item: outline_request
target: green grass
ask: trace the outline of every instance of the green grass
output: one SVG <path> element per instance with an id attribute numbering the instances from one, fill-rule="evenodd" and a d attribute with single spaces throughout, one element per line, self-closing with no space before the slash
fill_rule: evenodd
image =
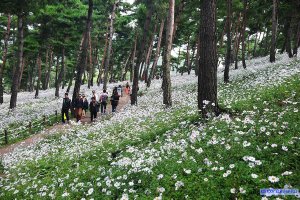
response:
<path id="1" fill-rule="evenodd" d="M 198 122 L 202 122 L 196 114 L 188 114 L 189 107 L 159 113 L 153 118 L 146 119 L 137 125 L 141 126 L 140 132 L 134 134 L 135 138 L 128 137 L 118 138 L 114 141 L 105 141 L 100 145 L 80 156 L 65 158 L 63 150 L 34 162 L 23 163 L 16 169 L 11 169 L 12 174 L 11 181 L 21 178 L 18 172 L 22 171 L 29 177 L 36 177 L 35 184 L 40 188 L 44 185 L 49 186 L 54 185 L 57 199 L 64 199 L 60 196 L 66 191 L 70 192 L 70 196 L 65 199 L 79 199 L 85 197 L 89 188 L 97 188 L 89 198 L 100 199 L 117 199 L 121 197 L 124 188 L 134 189 L 138 195 L 138 199 L 152 199 L 158 195 L 157 188 L 164 187 L 163 199 L 260 199 L 259 188 L 284 188 L 286 184 L 291 184 L 293 188 L 300 188 L 300 163 L 299 156 L 300 152 L 299 135 L 300 130 L 299 126 L 300 116 L 298 110 L 300 111 L 300 78 L 295 76 L 288 79 L 279 86 L 267 88 L 252 92 L 252 98 L 241 100 L 233 103 L 228 111 L 236 113 L 228 121 L 219 119 L 208 121 L 200 132 L 202 139 L 190 144 L 183 151 L 177 150 L 159 155 L 163 159 L 151 169 L 151 173 L 139 172 L 128 174 L 129 167 L 120 168 L 112 166 L 113 162 L 123 157 L 133 158 L 134 154 L 125 150 L 130 146 L 142 151 L 147 148 L 159 151 L 162 146 L 170 138 L 177 144 L 182 140 L 188 141 L 188 137 L 192 131 L 198 131 Z M 129 119 L 125 123 L 117 124 L 107 127 L 102 131 L 118 136 L 122 132 L 128 131 L 135 126 L 134 119 Z M 105 178 L 117 179 L 127 173 L 126 180 L 121 179 L 126 185 L 118 189 L 114 187 L 109 188 L 113 195 L 108 196 L 102 192 L 102 188 L 107 188 Z M 27 187 L 33 184 L 29 182 L 23 185 L 15 186 L 20 192 L 14 195 L 12 191 L 3 191 L 5 199 L 22 198 Z M 245 155 L 254 157 L 263 163 L 254 167 L 249 167 L 249 162 L 242 160 Z M 84 185 L 71 192 L 70 185 L 74 184 L 74 179 L 78 179 L 78 183 L 82 182 Z M 268 182 L 268 176 L 277 176 L 281 180 L 277 183 Z M 35 199 L 44 199 L 38 195 L 38 190 L 31 189 L 30 192 Z M 246 189 L 245 195 L 239 192 L 231 193 L 230 188 Z M 49 142 L 61 140 L 61 135 L 54 135 L 49 137 Z M 175 181 L 182 181 L 185 185 L 175 190 Z M 88 136 L 91 141 L 100 135 L 97 133 L 92 133 Z M 285 176 L 280 175 L 286 171 L 292 171 L 293 175 Z M 59 178 L 64 180 L 63 186 L 59 187 L 60 182 L 53 182 Z M 226 170 L 231 170 L 231 174 L 226 177 L 222 177 Z M 204 164 L 205 158 L 212 162 L 210 166 Z M 196 153 L 195 149 L 203 148 L 203 153 Z M 247 147 L 242 147 L 245 141 L 252 144 Z M 131 180 L 135 184 L 131 187 L 127 186 Z M 259 175 L 257 179 L 252 178 L 251 174 Z M 164 174 L 162 179 L 156 178 L 160 174 Z M 283 151 L 282 146 L 286 147 L 289 151 Z M 189 175 L 185 170 L 192 170 Z M 252 122 L 245 123 L 246 118 Z M 234 168 L 228 167 L 234 163 Z M 130 194 L 131 200 L 135 194 Z M 218 170 L 211 170 L 214 166 Z M 217 144 L 211 144 L 214 140 Z M 272 143 L 278 145 L 272 147 Z M 288 199 L 296 199 L 294 196 Z M 101 182 L 101 186 L 96 185 Z"/>

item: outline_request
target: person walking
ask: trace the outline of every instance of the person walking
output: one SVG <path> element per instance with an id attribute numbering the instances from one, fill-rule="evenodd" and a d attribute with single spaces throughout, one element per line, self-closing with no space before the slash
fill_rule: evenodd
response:
<path id="1" fill-rule="evenodd" d="M 122 89 L 123 89 L 121 85 L 120 84 L 117 88 L 117 92 L 120 97 L 124 96 L 123 95 L 123 93 Z"/>
<path id="2" fill-rule="evenodd" d="M 74 102 L 75 114 L 75 115 L 77 122 L 80 122 L 82 117 L 83 104 L 83 100 L 82 95 L 78 95 Z"/>
<path id="3" fill-rule="evenodd" d="M 119 96 L 117 91 L 115 89 L 112 96 L 111 95 L 111 99 L 112 111 L 113 113 L 117 111 L 116 110 L 119 100 Z"/>
<path id="4" fill-rule="evenodd" d="M 92 99 L 89 106 L 91 115 L 91 122 L 93 122 L 95 118 L 96 120 L 97 116 L 97 103 L 95 97 L 92 97 Z"/>
<path id="5" fill-rule="evenodd" d="M 128 82 L 127 81 L 125 88 L 125 92 L 128 96 L 130 93 L 130 86 Z"/>
<path id="6" fill-rule="evenodd" d="M 65 123 L 65 117 L 66 119 L 69 124 L 69 111 L 71 107 L 71 101 L 68 96 L 68 93 L 65 93 L 65 97 L 63 99 L 62 109 L 61 114 L 62 112 L 62 123 Z"/>
<path id="7" fill-rule="evenodd" d="M 106 90 L 103 90 L 103 92 L 100 97 L 101 110 L 101 114 L 105 114 L 106 113 L 106 109 L 108 97 L 108 92 L 107 94 Z"/>
<path id="8" fill-rule="evenodd" d="M 83 96 L 83 111 L 82 116 L 85 117 L 88 109 L 89 107 L 89 103 L 86 97 L 85 96 L 84 94 Z"/>

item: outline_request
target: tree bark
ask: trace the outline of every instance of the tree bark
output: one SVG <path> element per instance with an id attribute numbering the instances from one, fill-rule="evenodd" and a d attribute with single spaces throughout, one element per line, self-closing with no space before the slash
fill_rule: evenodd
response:
<path id="1" fill-rule="evenodd" d="M 88 64 L 88 86 L 89 90 L 90 88 L 93 84 L 93 69 L 94 65 L 93 67 L 92 56 L 92 51 L 91 36 L 90 31 L 88 34 L 88 46 L 89 46 L 88 50 L 89 48 L 88 53 L 89 51 L 88 55 L 89 53 L 88 57 L 89 55 Z"/>
<path id="2" fill-rule="evenodd" d="M 277 26 L 277 0 L 273 0 L 273 4 L 272 21 L 272 38 L 271 42 L 270 57 L 270 62 L 275 62 L 276 46 L 276 42 Z"/>
<path id="3" fill-rule="evenodd" d="M 147 83 L 147 87 L 150 87 L 152 79 L 154 78 L 156 68 L 160 54 L 161 45 L 162 37 L 165 21 L 163 18 L 161 21 L 159 34 L 158 38 L 158 42 L 157 46 L 154 60 L 152 66 L 149 77 L 148 76 Z"/>
<path id="4" fill-rule="evenodd" d="M 102 79 L 101 74 L 102 76 L 101 70 L 102 68 L 103 70 L 106 58 L 106 54 L 108 46 L 108 41 L 109 37 L 108 39 L 109 33 L 109 26 L 107 26 L 106 36 L 105 41 L 104 51 L 101 64 L 99 67 L 99 72 L 97 80 L 97 85 L 100 86 L 101 80 Z"/>
<path id="5" fill-rule="evenodd" d="M 44 88 L 43 88 L 44 90 L 48 89 L 49 85 L 50 76 L 51 74 L 51 70 L 53 63 L 53 51 L 51 47 L 50 48 L 50 53 L 49 62 L 47 62 L 48 66 L 47 73 L 46 71 L 45 79 Z M 47 58 L 46 59 L 47 61 Z"/>
<path id="6" fill-rule="evenodd" d="M 41 51 L 40 49 L 37 57 L 37 64 L 38 74 L 38 78 L 36 87 L 35 98 L 38 98 L 39 97 L 39 93 L 41 78 L 41 69 L 42 71 L 41 66 L 42 65 L 41 61 L 42 63 L 41 58 Z"/>
<path id="7" fill-rule="evenodd" d="M 25 56 L 23 56 L 22 65 L 19 79 L 19 89 L 18 87 L 19 91 L 21 87 L 21 83 L 24 70 L 25 66 Z"/>
<path id="8" fill-rule="evenodd" d="M 246 69 L 246 65 L 245 56 L 246 46 L 245 42 L 246 38 L 245 34 L 247 21 L 248 4 L 248 0 L 243 0 L 243 7 L 244 5 L 243 12 L 243 17 L 242 34 L 242 64 L 244 69 Z"/>
<path id="9" fill-rule="evenodd" d="M 65 53 L 65 47 L 62 47 L 62 55 L 61 68 L 56 82 L 55 89 L 55 97 L 59 97 L 59 90 L 63 77 L 64 71 L 65 73 L 65 65 L 64 61 Z M 59 65 L 59 61 L 57 64 L 57 69 Z"/>
<path id="10" fill-rule="evenodd" d="M 189 37 L 187 47 L 186 55 L 186 59 L 185 64 L 188 74 L 189 75 L 190 75 L 190 71 L 189 67 L 190 63 L 190 35 Z"/>
<path id="11" fill-rule="evenodd" d="M 75 98 L 79 95 L 80 89 L 82 82 L 82 75 L 84 71 L 86 63 L 87 58 L 88 40 L 88 35 L 90 31 L 92 18 L 93 8 L 93 0 L 89 0 L 88 16 L 87 19 L 86 24 L 85 31 L 82 43 L 82 50 L 80 54 L 79 60 L 77 64 L 77 71 L 74 89 L 73 95 L 72 99 L 77 99 Z"/>
<path id="12" fill-rule="evenodd" d="M 295 34 L 294 41 L 293 54 L 296 58 L 297 57 L 298 49 L 298 47 L 300 43 L 300 22 L 299 20 L 297 27 L 297 33 Z"/>
<path id="13" fill-rule="evenodd" d="M 9 12 L 7 15 L 7 25 L 5 34 L 4 39 L 4 45 L 2 59 L 2 64 L 0 64 L 0 104 L 4 103 L 3 102 L 4 87 L 3 84 L 3 73 L 5 68 L 7 56 L 8 48 L 8 42 L 10 34 L 11 20 L 11 16 Z"/>
<path id="14" fill-rule="evenodd" d="M 21 11 L 18 15 L 18 45 L 17 56 L 18 56 L 17 60 L 17 64 L 15 68 L 15 72 L 14 72 L 12 85 L 11 90 L 10 109 L 16 108 L 18 90 L 19 86 L 20 72 L 22 65 L 23 54 L 24 48 L 24 23 L 23 25 L 24 18 L 24 14 L 22 9 Z"/>
<path id="15" fill-rule="evenodd" d="M 226 28 L 227 44 L 227 50 L 225 60 L 224 80 L 225 83 L 228 83 L 229 81 L 229 69 L 231 61 L 231 19 L 232 13 L 231 15 L 232 5 L 232 0 L 227 0 L 227 24 Z"/>
<path id="16" fill-rule="evenodd" d="M 107 53 L 105 60 L 104 71 L 104 80 L 103 89 L 105 90 L 107 89 L 108 77 L 108 72 L 109 68 L 110 60 L 112 45 L 112 40 L 114 32 L 114 28 L 115 12 L 117 7 L 117 3 L 118 1 L 116 0 L 116 1 L 113 6 L 113 9 L 111 15 L 110 24 L 109 31 L 110 29 L 109 35 L 109 39 Z"/>
<path id="17" fill-rule="evenodd" d="M 131 63 L 130 76 L 130 82 L 133 82 L 134 71 L 134 67 L 136 56 L 137 43 L 138 37 L 137 38 L 137 34 L 136 32 L 136 36 L 133 49 L 133 54 Z"/>
<path id="18" fill-rule="evenodd" d="M 153 11 L 153 6 L 151 2 L 150 3 L 146 16 L 146 18 L 143 30 L 143 34 L 139 42 L 140 46 L 137 56 L 137 58 L 134 69 L 133 82 L 132 92 L 131 99 L 131 105 L 136 105 L 137 103 L 138 82 L 139 80 L 139 68 L 142 61 L 143 55 L 144 55 L 145 45 L 147 38 L 152 17 Z"/>
<path id="19" fill-rule="evenodd" d="M 253 55 L 251 56 L 256 57 L 257 41 L 258 39 L 260 34 L 257 32 L 256 33 L 254 46 L 253 53 Z"/>
<path id="20" fill-rule="evenodd" d="M 172 106 L 171 86 L 170 66 L 172 45 L 173 41 L 172 42 L 173 37 L 174 21 L 174 14 L 175 0 L 169 0 L 169 11 L 167 24 L 166 37 L 166 44 L 163 59 L 163 63 L 162 67 L 163 71 L 163 97 L 163 104 L 167 106 L 168 107 Z"/>
<path id="21" fill-rule="evenodd" d="M 145 68 L 143 75 L 145 79 L 146 80 L 144 80 L 146 84 L 147 82 L 149 71 L 150 62 L 153 48 L 153 43 L 154 39 L 157 29 L 157 24 L 155 24 L 154 30 L 152 36 L 152 38 L 150 40 L 149 46 L 146 58 L 145 65 L 146 65 Z"/>
<path id="22" fill-rule="evenodd" d="M 200 55 L 199 66 L 198 89 L 198 109 L 202 111 L 202 116 L 205 117 L 211 113 L 218 113 L 217 94 L 217 61 L 216 38 L 216 0 L 203 0 L 201 7 L 200 40 Z"/>
<path id="23" fill-rule="evenodd" d="M 199 66 L 200 52 L 200 31 L 197 36 L 198 40 L 197 38 L 197 51 L 195 61 L 195 75 L 198 76 L 199 76 Z"/>
<path id="24" fill-rule="evenodd" d="M 185 6 L 186 0 L 181 0 L 176 10 L 176 16 L 174 20 L 174 27 L 172 35 L 173 35 L 172 41 L 174 41 L 175 37 L 176 37 L 176 33 L 178 25 L 181 19 L 181 16 L 183 12 Z"/>
<path id="25" fill-rule="evenodd" d="M 240 30 L 241 26 L 241 12 L 238 19 L 238 24 L 237 24 L 235 37 L 234 50 L 234 57 L 235 65 L 235 69 L 238 69 L 238 57 L 240 46 L 240 38 L 241 34 Z"/>
<path id="26" fill-rule="evenodd" d="M 291 58 L 293 57 L 291 42 L 292 32 L 292 28 L 291 23 L 292 19 L 291 16 L 288 20 L 288 24 L 286 38 L 287 38 L 286 43 L 286 50 L 290 59 Z"/>

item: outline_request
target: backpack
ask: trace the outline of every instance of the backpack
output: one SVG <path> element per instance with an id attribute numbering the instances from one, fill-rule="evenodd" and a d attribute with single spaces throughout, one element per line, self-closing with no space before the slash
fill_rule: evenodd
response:
<path id="1" fill-rule="evenodd" d="M 101 102 L 106 103 L 108 98 L 109 97 L 105 94 L 102 94 L 101 97 Z"/>

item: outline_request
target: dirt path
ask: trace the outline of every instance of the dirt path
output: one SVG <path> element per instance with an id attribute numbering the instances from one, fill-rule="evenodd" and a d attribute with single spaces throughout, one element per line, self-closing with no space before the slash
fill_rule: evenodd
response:
<path id="1" fill-rule="evenodd" d="M 23 141 L 17 142 L 18 143 L 8 145 L 0 148 L 0 158 L 4 156 L 5 154 L 13 152 L 15 148 L 24 147 L 26 147 L 32 145 L 41 140 L 46 136 L 50 134 L 54 134 L 58 130 L 64 130 L 62 129 L 70 128 L 71 125 L 72 127 L 72 122 L 68 125 L 67 126 L 60 123 L 59 123 L 45 130 L 44 130 L 40 133 L 34 135 L 28 138 Z M 130 96 L 128 95 L 123 95 L 125 96 L 121 97 L 117 108 L 117 112 L 119 112 L 128 104 L 130 100 Z M 86 116 L 81 120 L 82 124 L 86 125 L 91 124 L 90 117 L 90 113 L 88 112 Z M 107 114 L 111 114 L 112 112 L 112 108 L 110 104 L 107 107 Z M 97 120 L 101 119 L 101 116 L 99 112 Z M 73 121 L 73 124 L 77 122 Z"/>

